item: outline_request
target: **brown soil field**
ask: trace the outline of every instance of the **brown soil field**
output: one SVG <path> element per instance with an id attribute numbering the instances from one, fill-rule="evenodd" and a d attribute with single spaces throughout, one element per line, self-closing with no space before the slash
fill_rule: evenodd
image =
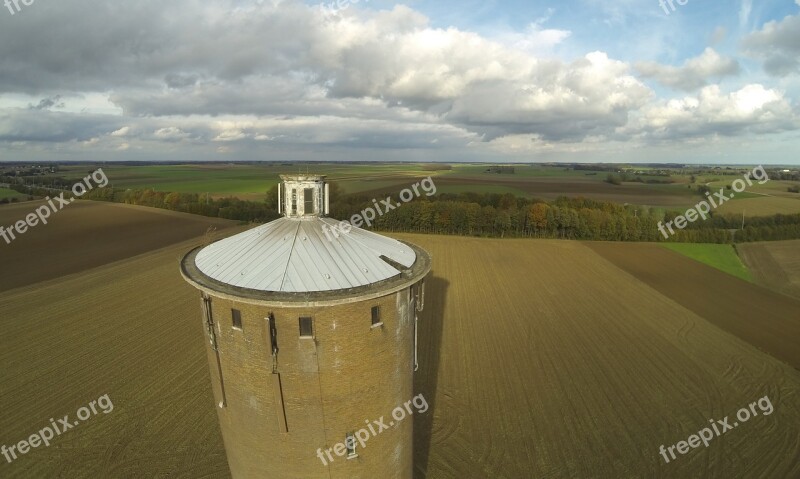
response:
<path id="1" fill-rule="evenodd" d="M 420 370 L 415 378 L 415 392 L 424 394 L 431 409 L 415 417 L 415 467 L 419 478 L 705 477 L 712 478 L 793 477 L 800 475 L 800 401 L 800 373 L 721 328 L 620 268 L 582 243 L 544 240 L 499 240 L 396 234 L 431 251 L 434 263 L 420 320 Z M 0 336 L 0 409 L 0 445 L 18 442 L 48 424 L 48 419 L 69 414 L 105 393 L 114 403 L 113 412 L 96 416 L 56 439 L 49 448 L 37 448 L 9 465 L 0 459 L 0 476 L 8 478 L 51 477 L 88 478 L 156 477 L 229 478 L 206 363 L 198 294 L 179 277 L 177 258 L 200 241 L 196 239 L 60 279 L 0 293 L 4 334 Z M 657 449 L 686 439 L 715 419 L 721 419 L 768 394 L 775 412 L 755 418 L 666 465 Z M 720 309 L 728 299 L 706 284 L 707 301 Z"/>
<path id="2" fill-rule="evenodd" d="M 0 478 L 100 478 L 175 477 L 194 478 L 227 477 L 227 465 L 217 420 L 200 326 L 198 294 L 185 286 L 177 273 L 179 256 L 197 240 L 96 268 L 83 273 L 0 293 L 0 308 L 4 333 L 0 338 L 0 360 L 2 364 L 0 398 L 0 444 L 15 444 L 68 413 L 73 421 L 79 408 L 107 393 L 115 408 L 108 414 L 100 413 L 54 439 L 50 447 L 35 449 L 10 464 L 0 459 Z"/>
<path id="3" fill-rule="evenodd" d="M 434 413 L 418 417 L 416 466 L 419 477 L 443 478 L 680 477 L 731 478 L 760 477 L 797 477 L 800 471 L 798 380 L 800 373 L 723 330 L 620 269 L 581 243 L 519 240 L 506 241 L 402 235 L 430 250 L 435 261 L 420 335 L 426 343 L 421 360 L 422 373 L 417 377 L 418 388 L 434 402 Z M 723 418 L 765 394 L 778 404 L 773 415 L 748 422 L 709 445 L 667 464 L 658 456 L 657 447 L 676 443 L 708 424 L 710 418 Z M 727 299 L 706 285 L 707 301 L 721 309 Z"/>
<path id="4" fill-rule="evenodd" d="M 643 282 L 710 322 L 784 361 L 800 370 L 800 350 L 798 343 L 800 336 L 800 301 L 750 283 L 715 269 L 652 243 L 625 244 L 615 243 L 589 242 L 588 247 Z"/>
<path id="5" fill-rule="evenodd" d="M 695 198 L 677 189 L 664 192 L 664 186 L 629 183 L 621 185 L 613 185 L 598 180 L 538 178 L 534 177 L 525 179 L 511 178 L 502 178 L 498 175 L 487 175 L 486 179 L 460 177 L 453 175 L 434 177 L 435 183 L 440 186 L 451 185 L 475 185 L 506 186 L 516 188 L 534 197 L 546 200 L 553 200 L 560 196 L 581 197 L 603 201 L 675 208 L 688 206 L 696 203 Z M 394 193 L 423 178 L 409 178 L 392 186 L 361 192 L 367 195 L 378 196 L 389 193 Z"/>
<path id="6" fill-rule="evenodd" d="M 9 244 L 0 237 L 0 261 L 4 274 L 0 275 L 0 291 L 33 284 L 37 282 L 83 271 L 108 263 L 139 254 L 202 235 L 211 227 L 220 230 L 233 226 L 237 222 L 130 205 L 88 201 L 78 201 L 51 215 L 47 224 L 39 224 L 20 235 Z M 45 201 L 0 206 L 0 225 L 7 227 L 24 218 Z"/>
<path id="7" fill-rule="evenodd" d="M 757 283 L 774 290 L 800 299 L 800 240 L 750 243 L 736 245 L 740 257 L 753 274 L 754 279 Z"/>
<path id="8" fill-rule="evenodd" d="M 760 196 L 753 198 L 737 199 L 733 201 L 728 201 L 719 207 L 719 212 L 726 214 L 735 214 L 740 215 L 744 213 L 746 217 L 757 216 L 769 216 L 777 214 L 795 214 L 800 213 L 800 198 L 791 198 L 775 196 Z"/>

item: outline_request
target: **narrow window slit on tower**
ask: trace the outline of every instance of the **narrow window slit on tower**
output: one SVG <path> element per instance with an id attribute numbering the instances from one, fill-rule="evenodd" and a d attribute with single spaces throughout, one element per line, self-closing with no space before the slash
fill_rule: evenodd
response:
<path id="1" fill-rule="evenodd" d="M 232 327 L 235 329 L 239 330 L 243 330 L 242 324 L 241 313 L 239 310 L 235 309 L 231 309 L 232 317 Z"/>
<path id="2" fill-rule="evenodd" d="M 371 309 L 371 321 L 372 327 L 377 327 L 382 325 L 383 323 L 381 317 L 380 310 L 380 306 L 373 306 Z"/>
<path id="3" fill-rule="evenodd" d="M 277 333 L 277 329 L 274 315 L 270 314 L 267 319 L 268 325 L 269 337 L 268 339 L 270 343 L 271 347 L 271 352 L 273 360 L 273 373 L 277 373 L 277 356 L 279 351 Z"/>
<path id="4" fill-rule="evenodd" d="M 313 338 L 313 321 L 311 317 L 300 317 L 299 320 L 300 338 Z"/>

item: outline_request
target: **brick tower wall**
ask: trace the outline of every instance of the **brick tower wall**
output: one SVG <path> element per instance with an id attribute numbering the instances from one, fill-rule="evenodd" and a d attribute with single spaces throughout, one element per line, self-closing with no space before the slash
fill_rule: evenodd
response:
<path id="1" fill-rule="evenodd" d="M 274 308 L 210 296 L 203 298 L 203 322 L 213 391 L 229 464 L 234 478 L 268 477 L 294 479 L 334 478 L 351 479 L 412 479 L 412 416 L 395 422 L 391 412 L 413 398 L 413 385 L 415 320 L 412 287 L 376 299 L 325 307 Z M 334 460 L 325 465 L 316 452 L 345 442 L 346 434 L 367 428 L 381 417 L 390 428 L 370 437 L 365 447 L 356 446 L 357 457 L 352 459 L 330 452 Z M 313 317 L 314 339 L 300 338 L 299 317 Z M 274 318 L 278 349 L 277 360 L 273 360 L 270 319 Z M 372 327 L 371 309 L 379 305 L 382 326 Z M 242 330 L 233 328 L 233 309 L 240 311 Z M 209 334 L 206 310 L 210 306 L 214 335 Z"/>

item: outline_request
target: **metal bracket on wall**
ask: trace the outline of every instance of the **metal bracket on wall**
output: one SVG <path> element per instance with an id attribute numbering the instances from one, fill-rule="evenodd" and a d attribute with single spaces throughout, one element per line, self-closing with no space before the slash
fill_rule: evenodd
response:
<path id="1" fill-rule="evenodd" d="M 422 312 L 424 308 L 425 292 L 425 281 L 423 280 L 418 284 L 417 288 L 417 292 L 416 311 Z"/>

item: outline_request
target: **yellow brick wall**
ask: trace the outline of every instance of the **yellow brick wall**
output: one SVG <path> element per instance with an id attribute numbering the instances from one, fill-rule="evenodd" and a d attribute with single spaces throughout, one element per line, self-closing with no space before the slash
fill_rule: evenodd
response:
<path id="1" fill-rule="evenodd" d="M 235 478 L 275 478 L 410 479 L 412 475 L 412 417 L 394 421 L 392 411 L 413 398 L 413 358 L 414 314 L 409 304 L 410 288 L 374 300 L 321 308 L 271 308 L 211 297 L 222 375 L 222 385 L 217 374 L 217 353 L 206 342 L 216 403 L 221 402 L 223 386 L 226 405 L 217 409 L 231 471 Z M 364 428 L 382 416 L 386 425 L 396 423 L 393 427 L 369 438 L 365 447 L 357 446 L 358 458 L 348 459 L 331 452 L 332 462 L 325 455 L 326 467 L 317 455 L 317 449 L 331 448 L 345 440 L 346 434 Z M 277 368 L 282 386 L 288 432 L 284 432 L 278 376 L 274 373 L 267 317 L 271 314 L 275 317 L 279 350 Z M 315 338 L 300 339 L 298 318 L 302 316 L 313 317 Z M 371 328 L 371 307 L 378 305 L 381 310 L 382 326 Z M 239 309 L 243 327 L 241 331 L 232 327 L 231 309 Z"/>

